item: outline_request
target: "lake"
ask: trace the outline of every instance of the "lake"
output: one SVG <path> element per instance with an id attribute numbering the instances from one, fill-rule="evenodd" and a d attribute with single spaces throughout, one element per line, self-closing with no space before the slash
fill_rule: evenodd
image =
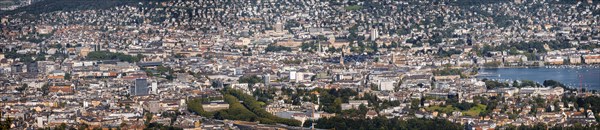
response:
<path id="1" fill-rule="evenodd" d="M 503 81 L 507 80 L 512 82 L 514 80 L 531 80 L 542 84 L 544 80 L 555 80 L 560 82 L 570 87 L 579 88 L 580 84 L 580 80 L 584 88 L 596 90 L 600 90 L 600 67 L 587 66 L 579 67 L 561 67 L 552 66 L 550 67 L 518 68 L 483 68 L 479 70 L 479 75 L 476 77 L 480 79 L 486 78 L 489 79 L 494 79 Z"/>

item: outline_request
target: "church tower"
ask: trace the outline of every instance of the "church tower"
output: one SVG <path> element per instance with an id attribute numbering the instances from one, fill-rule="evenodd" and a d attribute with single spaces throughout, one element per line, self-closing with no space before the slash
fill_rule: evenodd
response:
<path id="1" fill-rule="evenodd" d="M 343 65 L 344 65 L 344 53 L 342 51 L 342 55 L 340 57 L 340 64 Z"/>

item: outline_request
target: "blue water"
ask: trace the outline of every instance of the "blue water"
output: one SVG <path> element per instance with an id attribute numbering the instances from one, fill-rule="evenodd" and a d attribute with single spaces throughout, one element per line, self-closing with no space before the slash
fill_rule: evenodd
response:
<path id="1" fill-rule="evenodd" d="M 600 90 L 600 67 L 585 67 L 573 68 L 563 67 L 555 68 L 537 67 L 535 68 L 491 68 L 483 69 L 479 70 L 479 74 L 476 78 L 484 79 L 483 78 L 500 80 L 502 81 L 507 80 L 511 81 L 516 80 L 531 80 L 542 84 L 544 80 L 550 80 L 550 79 L 558 81 L 570 87 L 579 88 L 581 79 L 581 84 L 584 88 L 589 89 Z"/>

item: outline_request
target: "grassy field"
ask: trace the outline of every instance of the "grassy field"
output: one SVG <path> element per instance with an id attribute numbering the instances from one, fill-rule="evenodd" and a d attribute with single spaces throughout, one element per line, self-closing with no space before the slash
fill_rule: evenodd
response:
<path id="1" fill-rule="evenodd" d="M 477 105 L 473 107 L 467 111 L 463 111 L 463 115 L 471 116 L 476 117 L 478 117 L 481 112 L 485 111 L 487 106 L 482 104 L 477 104 Z"/>
<path id="2" fill-rule="evenodd" d="M 464 114 L 463 115 L 469 116 L 478 117 L 480 113 L 486 110 L 487 106 L 482 104 L 478 104 L 466 111 L 460 111 Z M 435 105 L 437 106 L 430 106 L 426 108 L 424 108 L 428 111 L 436 111 L 442 113 L 450 113 L 454 111 L 458 111 L 460 110 L 456 107 L 451 106 L 453 105 L 449 105 L 442 107 L 443 106 L 439 106 Z"/>
<path id="3" fill-rule="evenodd" d="M 458 111 L 458 108 L 452 106 L 452 105 L 448 105 L 444 107 L 438 106 L 430 106 L 426 108 L 424 108 L 428 111 L 436 111 L 442 113 L 450 113 L 454 111 Z"/>
<path id="4" fill-rule="evenodd" d="M 353 6 L 348 6 L 344 7 L 345 10 L 350 11 L 358 10 L 362 9 L 362 6 L 356 5 L 351 5 Z"/>

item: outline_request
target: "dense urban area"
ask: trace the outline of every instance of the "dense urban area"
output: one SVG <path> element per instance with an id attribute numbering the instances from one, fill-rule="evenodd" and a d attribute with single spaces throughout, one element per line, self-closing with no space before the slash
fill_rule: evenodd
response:
<path id="1" fill-rule="evenodd" d="M 497 80 L 478 77 L 482 68 L 581 67 L 600 68 L 600 0 L 327 0 L 0 0 L 0 97 L 1 101 L 0 130 L 17 129 L 88 130 L 147 129 L 436 129 L 455 129 L 478 130 L 501 129 L 600 129 L 600 94 L 596 92 L 600 86 L 567 85 L 551 78 L 541 82 L 529 80 Z"/>

